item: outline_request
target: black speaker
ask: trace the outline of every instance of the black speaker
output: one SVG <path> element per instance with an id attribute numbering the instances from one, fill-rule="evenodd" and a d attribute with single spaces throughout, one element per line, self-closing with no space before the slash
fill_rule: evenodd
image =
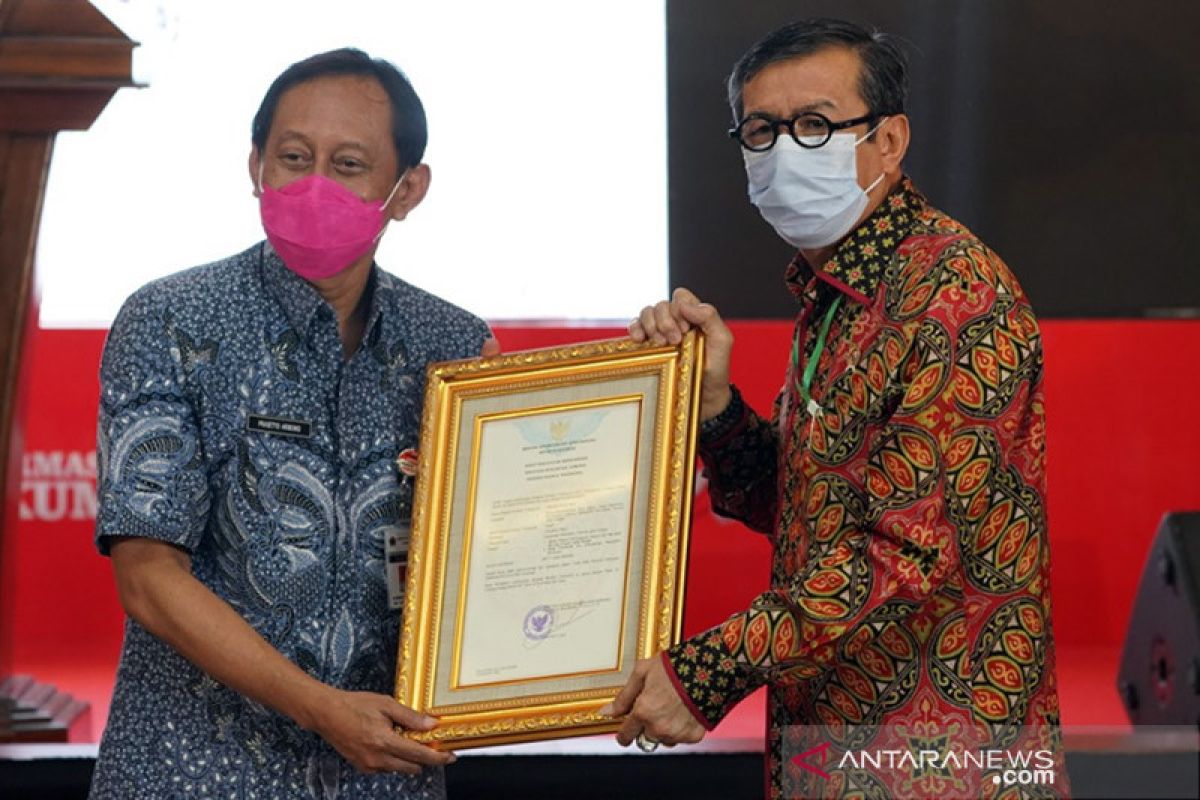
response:
<path id="1" fill-rule="evenodd" d="M 1118 688 L 1130 722 L 1141 725 L 1200 725 L 1200 512 L 1171 512 L 1164 517 L 1146 561 L 1125 640 L 1118 677 Z"/>

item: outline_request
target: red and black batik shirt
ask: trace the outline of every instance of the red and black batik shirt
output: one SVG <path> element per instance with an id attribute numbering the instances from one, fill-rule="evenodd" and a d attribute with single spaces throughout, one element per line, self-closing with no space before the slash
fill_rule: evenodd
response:
<path id="1" fill-rule="evenodd" d="M 799 257 L 789 266 L 786 282 L 799 301 L 795 355 L 769 421 L 750 410 L 736 393 L 731 407 L 704 427 L 701 452 L 715 509 L 773 537 L 774 553 L 771 589 L 723 624 L 670 649 L 664 657 L 693 713 L 710 728 L 754 688 L 769 684 L 768 781 L 769 796 L 781 796 L 790 766 L 784 758 L 823 738 L 849 746 L 907 732 L 970 731 L 994 746 L 1045 745 L 1058 753 L 1058 703 L 1055 683 L 1045 502 L 1042 346 L 1034 313 L 1007 265 L 962 225 L 931 207 L 907 179 L 815 270 Z M 954 789 L 930 770 L 866 774 L 827 767 L 831 778 L 802 791 L 829 796 L 883 791 L 883 796 L 934 796 Z M 810 389 L 816 412 L 801 398 L 800 381 L 826 314 L 840 296 Z M 1066 774 L 1060 769 L 1056 791 L 1066 791 Z"/>

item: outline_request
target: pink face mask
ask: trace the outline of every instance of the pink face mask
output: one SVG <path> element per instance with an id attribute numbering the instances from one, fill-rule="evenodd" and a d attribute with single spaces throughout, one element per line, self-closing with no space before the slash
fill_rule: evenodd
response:
<path id="1" fill-rule="evenodd" d="M 263 185 L 260 167 L 259 182 L 261 218 L 268 240 L 288 268 L 306 280 L 317 280 L 331 277 L 341 272 L 369 252 L 382 235 L 387 221 L 384 210 L 404 178 L 404 173 L 389 195 L 382 203 L 363 200 L 351 191 L 335 181 L 320 175 L 309 175 L 276 189 Z"/>

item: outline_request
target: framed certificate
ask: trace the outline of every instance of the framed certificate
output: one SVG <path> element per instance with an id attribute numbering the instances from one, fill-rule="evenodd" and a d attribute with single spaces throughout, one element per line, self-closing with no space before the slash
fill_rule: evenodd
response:
<path id="1" fill-rule="evenodd" d="M 681 627 L 703 339 L 693 331 L 677 346 L 657 347 L 620 339 L 432 365 L 428 370 L 395 697 L 399 702 L 442 720 L 436 730 L 406 734 L 431 745 L 459 748 L 615 731 L 620 723 L 595 713 L 623 687 L 636 662 L 678 641 Z"/>

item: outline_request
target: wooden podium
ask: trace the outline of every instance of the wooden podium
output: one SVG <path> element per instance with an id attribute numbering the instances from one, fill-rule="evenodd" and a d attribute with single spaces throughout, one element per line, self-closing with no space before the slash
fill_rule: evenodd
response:
<path id="1" fill-rule="evenodd" d="M 85 714 L 87 706 L 28 676 L 12 676 L 12 631 L 5 610 L 13 608 L 14 577 L 19 567 L 9 555 L 17 521 L 22 435 L 21 359 L 26 330 L 37 323 L 33 300 L 33 259 L 48 170 L 57 131 L 88 129 L 120 87 L 132 86 L 132 41 L 86 0 L 0 0 L 0 457 L 0 507 L 4 514 L 0 530 L 0 743 L 18 741 L 67 741 L 72 725 Z"/>

